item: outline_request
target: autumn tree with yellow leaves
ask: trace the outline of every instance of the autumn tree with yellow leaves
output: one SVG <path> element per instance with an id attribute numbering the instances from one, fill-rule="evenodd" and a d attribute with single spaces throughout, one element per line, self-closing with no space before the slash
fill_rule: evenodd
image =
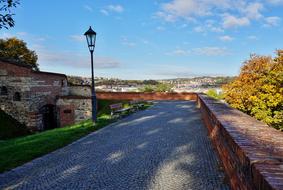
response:
<path id="1" fill-rule="evenodd" d="M 268 56 L 251 55 L 250 59 L 244 62 L 239 75 L 235 80 L 228 84 L 223 86 L 224 94 L 224 98 L 231 106 L 244 112 L 262 121 L 275 128 L 283 131 L 283 50 L 277 50 L 277 54 L 275 58 Z"/>
<path id="2" fill-rule="evenodd" d="M 29 65 L 35 70 L 39 70 L 37 62 L 38 57 L 37 56 L 35 52 L 29 49 L 24 41 L 13 37 L 14 38 L 0 39 L 0 58 L 16 62 L 24 64 Z"/>

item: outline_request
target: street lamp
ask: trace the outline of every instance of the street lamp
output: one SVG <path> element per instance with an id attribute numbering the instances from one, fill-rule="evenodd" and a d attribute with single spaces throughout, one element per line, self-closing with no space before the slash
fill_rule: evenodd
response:
<path id="1" fill-rule="evenodd" d="M 94 77 L 93 60 L 93 54 L 95 46 L 96 36 L 96 32 L 92 30 L 91 25 L 89 29 L 89 30 L 84 33 L 84 34 L 86 37 L 87 42 L 89 50 L 91 54 L 91 64 L 92 82 L 91 88 L 92 98 L 92 118 L 93 122 L 96 122 L 97 118 L 96 113 L 96 99 L 95 88 Z"/>

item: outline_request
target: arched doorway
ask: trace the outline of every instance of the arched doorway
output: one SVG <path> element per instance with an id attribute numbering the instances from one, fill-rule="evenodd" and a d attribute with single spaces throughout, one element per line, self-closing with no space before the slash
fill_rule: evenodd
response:
<path id="1" fill-rule="evenodd" d="M 52 129 L 57 127 L 56 113 L 56 109 L 55 105 L 49 104 L 48 104 L 41 107 L 40 112 L 42 114 L 43 130 L 45 130 Z"/>

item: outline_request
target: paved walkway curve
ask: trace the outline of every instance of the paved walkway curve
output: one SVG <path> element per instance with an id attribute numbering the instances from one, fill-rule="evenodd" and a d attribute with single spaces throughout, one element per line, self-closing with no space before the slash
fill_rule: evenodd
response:
<path id="1" fill-rule="evenodd" d="M 161 101 L 151 108 L 134 114 L 105 128 L 91 134 L 67 146 L 52 153 L 37 159 L 13 170 L 0 175 L 0 189 L 85 189 L 113 190 L 126 189 L 134 190 L 143 189 L 177 190 L 188 189 L 200 190 L 219 189 L 229 189 L 223 182 L 224 174 L 219 169 L 218 159 L 207 136 L 206 129 L 201 120 L 199 111 L 196 107 L 194 102 L 186 101 Z"/>

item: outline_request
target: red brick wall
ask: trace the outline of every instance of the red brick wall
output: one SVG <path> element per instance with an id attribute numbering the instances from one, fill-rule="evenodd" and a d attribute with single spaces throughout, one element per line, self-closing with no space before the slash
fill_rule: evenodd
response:
<path id="1" fill-rule="evenodd" d="M 10 63 L 4 62 L 0 60 L 0 70 L 5 70 L 7 73 L 7 75 L 12 76 L 22 77 L 26 77 L 30 76 L 31 70 L 32 69 L 27 67 L 23 67 Z"/>
<path id="2" fill-rule="evenodd" d="M 61 105 L 57 108 L 59 113 L 59 118 L 60 126 L 62 127 L 68 125 L 70 125 L 75 123 L 75 115 L 74 111 L 75 111 L 74 105 Z M 72 112 L 70 113 L 64 113 L 65 110 L 69 110 Z"/>
<path id="3" fill-rule="evenodd" d="M 98 99 L 103 99 L 122 100 L 196 100 L 197 98 L 197 94 L 195 93 L 146 93 L 128 92 L 97 92 L 96 94 Z"/>
<path id="4" fill-rule="evenodd" d="M 32 79 L 37 82 L 37 85 L 32 87 L 31 88 L 31 94 L 45 93 L 45 92 L 49 94 L 45 96 L 44 104 L 51 104 L 55 105 L 56 101 L 56 97 L 63 95 L 62 94 L 62 87 L 63 89 L 62 82 L 64 80 L 66 80 L 66 77 L 62 75 L 58 75 L 46 74 L 43 72 L 32 72 L 31 75 Z"/>
<path id="5" fill-rule="evenodd" d="M 232 189 L 242 190 L 255 189 L 264 189 L 268 190 L 275 189 L 283 189 L 283 133 L 272 128 L 237 110 L 233 109 L 226 105 L 203 95 L 199 94 L 198 99 L 198 103 L 205 123 L 207 127 L 212 141 L 222 161 L 225 171 L 229 178 Z"/>

